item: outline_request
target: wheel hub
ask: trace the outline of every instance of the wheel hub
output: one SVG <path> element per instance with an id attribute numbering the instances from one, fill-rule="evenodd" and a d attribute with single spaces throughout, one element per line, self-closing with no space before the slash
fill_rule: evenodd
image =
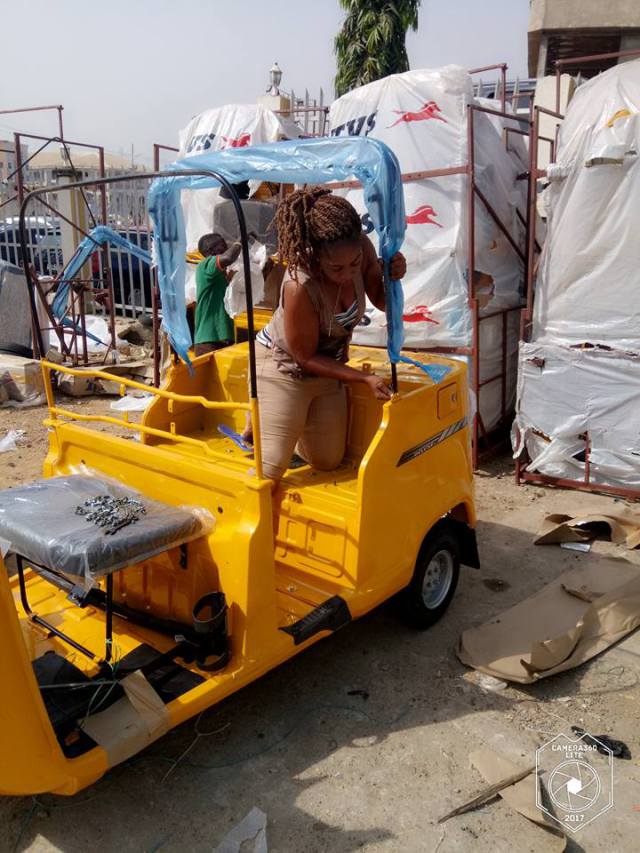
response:
<path id="1" fill-rule="evenodd" d="M 423 602 L 428 609 L 435 609 L 445 600 L 450 589 L 454 571 L 454 562 L 450 551 L 443 550 L 436 553 L 431 559 L 428 565 L 423 579 L 422 592 Z"/>

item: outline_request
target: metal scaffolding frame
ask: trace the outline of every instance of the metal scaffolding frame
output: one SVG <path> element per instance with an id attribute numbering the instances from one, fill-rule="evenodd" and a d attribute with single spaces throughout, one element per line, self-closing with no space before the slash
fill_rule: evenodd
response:
<path id="1" fill-rule="evenodd" d="M 27 270 L 33 292 L 47 317 L 49 324 L 43 331 L 54 331 L 59 341 L 61 354 L 67 358 L 75 365 L 81 362 L 88 365 L 85 301 L 86 294 L 93 291 L 94 281 L 75 279 L 71 282 L 69 307 L 59 321 L 54 315 L 34 267 L 30 266 Z M 51 144 L 56 143 L 64 149 L 70 171 L 77 173 L 69 147 L 98 151 L 98 167 L 100 178 L 105 178 L 105 150 L 103 146 L 70 140 L 60 136 L 44 136 L 17 131 L 14 136 L 16 168 L 8 177 L 16 180 L 16 195 L 0 204 L 0 208 L 15 200 L 21 206 L 28 191 L 25 180 L 25 171 L 31 160 Z M 105 302 L 108 311 L 111 340 L 104 358 L 104 363 L 116 343 L 114 297 L 108 245 L 96 246 L 100 250 L 103 276 L 103 287 L 99 289 L 106 294 Z M 90 236 L 85 230 L 66 216 L 48 200 L 40 198 L 41 205 L 84 237 Z M 99 217 L 103 224 L 107 224 L 107 198 L 105 186 L 100 185 L 100 208 Z M 32 140 L 40 144 L 36 151 L 23 160 L 21 147 L 23 140 Z M 28 108 L 3 112 L 25 112 L 54 109 L 58 111 L 59 127 L 62 135 L 62 106 Z M 94 226 L 97 221 L 84 189 L 81 189 L 81 196 Z M 35 355 L 35 342 L 41 330 L 34 327 L 32 331 L 32 349 Z M 54 278 L 53 287 L 64 281 L 62 269 Z M 71 323 L 71 335 L 69 341 L 65 337 L 64 329 L 70 326 L 65 320 Z M 27 258 L 23 258 L 21 262 L 26 269 Z"/>

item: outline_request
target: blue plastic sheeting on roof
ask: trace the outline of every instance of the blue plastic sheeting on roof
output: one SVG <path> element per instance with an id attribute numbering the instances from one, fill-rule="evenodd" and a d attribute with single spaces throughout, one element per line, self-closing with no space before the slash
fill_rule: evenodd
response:
<path id="1" fill-rule="evenodd" d="M 60 283 L 52 306 L 54 315 L 58 320 L 64 316 L 67 306 L 70 282 L 78 273 L 89 257 L 95 252 L 97 248 L 106 243 L 119 246 L 147 264 L 151 264 L 151 254 L 109 227 L 102 225 L 96 227 L 81 241 L 72 257 L 60 276 Z"/>
<path id="2" fill-rule="evenodd" d="M 175 350 L 187 363 L 191 337 L 186 318 L 185 303 L 186 244 L 184 223 L 179 191 L 218 187 L 220 182 L 209 176 L 179 175 L 184 170 L 213 170 L 232 183 L 254 179 L 276 183 L 318 184 L 355 177 L 363 184 L 365 204 L 379 238 L 379 251 L 386 263 L 402 246 L 406 223 L 400 168 L 394 153 L 381 141 L 367 138 L 349 137 L 340 139 L 326 138 L 287 141 L 238 149 L 229 149 L 193 156 L 174 163 L 169 168 L 177 176 L 157 179 L 150 186 L 148 208 L 155 225 L 154 237 L 163 312 L 163 325 Z M 400 282 L 389 282 L 387 303 L 388 349 L 392 363 L 403 360 L 400 355 L 403 338 L 403 294 Z"/>

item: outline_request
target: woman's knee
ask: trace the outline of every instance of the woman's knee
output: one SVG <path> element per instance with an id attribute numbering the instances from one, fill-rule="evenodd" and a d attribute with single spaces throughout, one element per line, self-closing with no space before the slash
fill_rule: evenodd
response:
<path id="1" fill-rule="evenodd" d="M 339 466 L 343 459 L 345 454 L 345 444 L 334 445 L 333 447 L 321 446 L 309 446 L 309 442 L 300 442 L 300 454 L 311 467 L 321 471 L 329 471 L 334 470 Z"/>

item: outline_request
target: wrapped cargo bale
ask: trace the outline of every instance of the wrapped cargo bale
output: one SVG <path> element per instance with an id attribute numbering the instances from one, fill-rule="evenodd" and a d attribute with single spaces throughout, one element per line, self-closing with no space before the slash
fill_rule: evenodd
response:
<path id="1" fill-rule="evenodd" d="M 640 246 L 636 208 L 640 184 L 640 59 L 613 67 L 577 89 L 560 130 L 556 162 L 549 166 L 547 237 L 542 253 L 535 294 L 532 343 L 521 345 L 514 447 L 516 457 L 528 451 L 526 471 L 604 486 L 640 489 Z"/>
<path id="2" fill-rule="evenodd" d="M 517 457 L 525 448 L 530 461 L 526 470 L 557 478 L 585 481 L 588 464 L 589 482 L 599 485 L 640 488 L 640 356 L 622 352 L 567 347 L 559 344 L 542 342 L 520 344 L 517 411 L 514 427 L 514 450 Z"/>
<path id="3" fill-rule="evenodd" d="M 423 69 L 390 76 L 349 92 L 333 103 L 330 110 L 331 135 L 367 135 L 385 142 L 397 155 L 403 174 L 436 170 L 464 169 L 468 164 L 467 105 L 501 108 L 497 101 L 475 100 L 469 72 L 455 65 L 437 69 Z M 409 265 L 403 282 L 405 346 L 410 348 L 469 347 L 472 343 L 472 317 L 467 279 L 467 174 L 461 173 L 407 181 L 404 190 L 408 226 L 403 247 Z M 517 126 L 517 121 L 486 113 L 476 113 L 474 120 L 476 183 L 519 246 L 524 247 L 525 236 L 521 218 L 526 216 L 526 186 L 516 178 L 523 171 L 526 152 L 517 136 L 507 150 L 503 138 L 505 126 Z M 475 270 L 489 283 L 477 289 L 483 315 L 521 304 L 524 266 L 480 200 L 475 201 Z M 502 319 L 492 318 L 480 323 L 480 374 L 487 377 L 502 371 Z M 386 317 L 370 304 L 363 323 L 353 334 L 357 344 L 384 346 L 386 341 Z M 502 417 L 502 389 L 500 383 L 481 388 L 479 408 L 486 430 L 493 428 Z M 509 319 L 507 348 L 509 356 L 507 399 L 514 403 L 518 325 Z M 360 189 L 340 190 L 362 214 L 364 230 L 375 240 Z"/>

